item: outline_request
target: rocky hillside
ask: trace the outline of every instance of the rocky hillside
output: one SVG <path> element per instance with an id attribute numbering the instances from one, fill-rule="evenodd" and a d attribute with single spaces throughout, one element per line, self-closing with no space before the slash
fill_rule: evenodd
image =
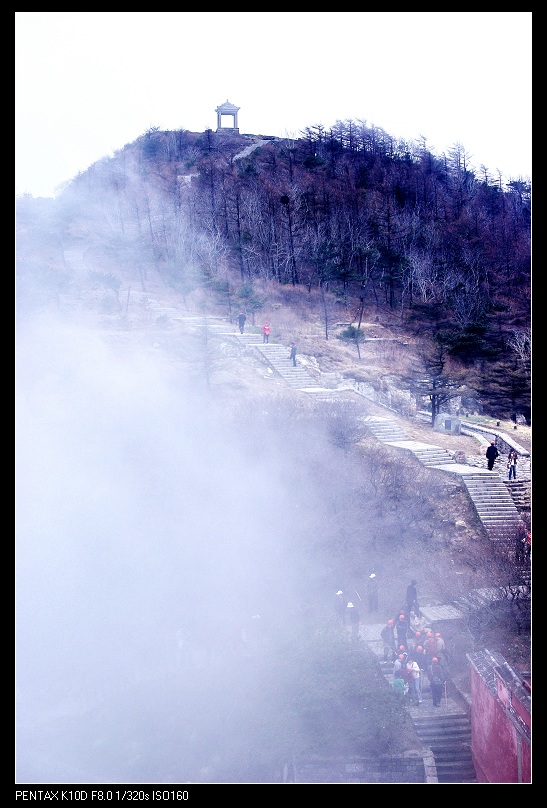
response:
<path id="1" fill-rule="evenodd" d="M 82 299 L 63 301 L 63 307 L 76 309 L 121 354 L 146 353 L 169 374 L 180 372 L 188 359 L 187 352 L 194 317 L 208 316 L 225 323 L 225 337 L 211 341 L 214 363 L 208 381 L 218 404 L 235 412 L 249 412 L 267 402 L 281 406 L 314 408 L 305 395 L 288 387 L 264 362 L 258 353 L 248 349 L 237 341 L 236 311 L 230 317 L 198 298 L 186 298 L 165 286 L 158 276 L 148 276 L 145 290 L 133 291 L 116 307 L 104 306 L 109 294 L 100 291 L 88 296 L 82 310 Z M 347 323 L 341 320 L 333 324 L 327 339 L 321 319 L 312 317 L 313 309 L 300 290 L 265 286 L 260 289 L 267 301 L 260 319 L 246 323 L 246 331 L 260 331 L 262 320 L 268 320 L 272 328 L 270 341 L 287 345 L 296 338 L 299 348 L 299 359 L 317 379 L 334 385 L 349 378 L 366 379 L 379 387 L 387 382 L 395 388 L 402 368 L 413 360 L 413 345 L 390 314 L 384 321 L 363 322 L 371 340 L 358 357 L 355 350 L 337 338 Z M 364 620 L 386 619 L 400 608 L 400 595 L 411 577 L 420 580 L 422 596 L 432 602 L 447 602 L 470 590 L 492 585 L 491 569 L 485 563 L 484 539 L 463 486 L 450 481 L 442 484 L 436 507 L 444 537 L 451 536 L 449 542 L 439 542 L 434 550 L 439 575 L 424 574 L 430 563 L 428 547 L 412 546 L 394 558 L 386 558 L 380 548 L 370 563 L 381 576 L 381 615 L 364 615 Z M 485 464 L 482 447 L 473 437 L 438 433 L 421 419 L 397 413 L 347 391 L 342 391 L 339 398 L 349 401 L 364 414 L 380 414 L 397 420 L 408 438 L 462 452 L 474 462 Z M 521 671 L 529 668 L 529 636 L 519 636 L 509 614 L 502 626 L 493 622 L 487 636 L 490 650 L 497 650 Z M 512 433 L 526 451 L 531 449 L 531 428 L 520 424 L 514 432 L 512 422 L 500 422 L 499 428 L 493 419 L 479 419 L 487 426 Z M 465 627 L 464 633 L 453 641 L 460 644 L 459 660 L 465 675 L 465 653 L 476 649 Z M 364 583 L 349 570 L 353 587 L 359 589 Z M 360 451 L 368 451 L 370 445 L 365 441 Z M 198 372 L 197 384 L 204 383 Z"/>

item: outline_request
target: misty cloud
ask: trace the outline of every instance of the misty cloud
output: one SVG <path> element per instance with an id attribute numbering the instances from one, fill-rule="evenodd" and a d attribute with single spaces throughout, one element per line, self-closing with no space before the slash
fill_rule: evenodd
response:
<path id="1" fill-rule="evenodd" d="M 46 318 L 20 326 L 17 341 L 16 572 L 18 723 L 18 782 L 54 782 L 74 771 L 75 782 L 128 778 L 127 761 L 105 753 L 98 763 L 93 754 L 94 723 L 107 702 L 109 714 L 120 711 L 139 681 L 164 682 L 176 672 L 189 649 L 177 647 L 177 631 L 192 638 L 186 685 L 217 663 L 228 681 L 226 655 L 252 640 L 253 616 L 259 614 L 261 625 L 275 633 L 303 599 L 310 581 L 324 573 L 308 554 L 304 535 L 316 535 L 324 525 L 324 491 L 319 477 L 309 470 L 326 458 L 322 436 L 304 422 L 259 411 L 254 419 L 248 402 L 242 402 L 242 419 L 224 419 L 211 396 L 198 395 L 188 378 L 166 378 L 151 349 L 131 356 L 85 328 Z M 120 728 L 115 718 L 106 735 L 114 746 Z M 135 693 L 132 722 L 142 710 Z M 220 673 L 207 698 L 216 699 Z M 149 740 L 157 755 L 164 742 Z"/>

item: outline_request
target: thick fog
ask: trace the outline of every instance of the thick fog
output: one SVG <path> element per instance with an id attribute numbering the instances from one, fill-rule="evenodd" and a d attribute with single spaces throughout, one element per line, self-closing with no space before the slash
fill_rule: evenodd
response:
<path id="1" fill-rule="evenodd" d="M 318 534 L 326 524 L 323 471 L 326 450 L 318 436 L 287 424 L 291 442 L 269 426 L 267 411 L 249 419 L 253 403 L 241 401 L 242 419 L 224 419 L 211 391 L 203 394 L 189 379 L 166 377 L 150 351 L 129 355 L 92 332 L 49 319 L 25 320 L 17 335 L 16 480 L 16 538 L 17 782 L 174 782 L 202 777 L 206 783 L 210 748 L 224 732 L 237 732 L 228 722 L 241 683 L 236 680 L 252 656 L 253 636 L 275 634 L 301 607 L 315 579 L 339 586 L 334 573 L 318 558 L 307 557 L 305 536 Z"/>

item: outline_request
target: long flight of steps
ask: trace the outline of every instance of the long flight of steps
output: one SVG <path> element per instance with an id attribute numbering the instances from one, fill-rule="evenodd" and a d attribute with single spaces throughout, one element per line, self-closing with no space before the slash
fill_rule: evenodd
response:
<path id="1" fill-rule="evenodd" d="M 373 436 L 387 444 L 408 451 L 426 466 L 435 466 L 455 463 L 454 457 L 445 449 L 433 445 L 410 440 L 393 419 L 376 416 L 367 416 L 363 421 Z"/>
<path id="2" fill-rule="evenodd" d="M 510 493 L 515 505 L 520 512 L 526 511 L 530 511 L 531 507 L 531 503 L 530 480 L 504 480 L 504 484 Z"/>
<path id="3" fill-rule="evenodd" d="M 366 426 L 374 437 L 383 442 L 388 443 L 406 441 L 407 437 L 394 420 L 378 416 L 368 416 L 363 419 Z"/>
<path id="4" fill-rule="evenodd" d="M 438 708 L 433 705 L 429 682 L 424 673 L 422 682 L 423 700 L 421 705 L 409 705 L 408 709 L 416 732 L 425 749 L 429 748 L 431 753 L 427 765 L 428 773 L 427 782 L 450 783 L 477 783 L 476 774 L 473 762 L 471 746 L 471 726 L 469 713 L 451 691 L 450 684 L 444 695 Z M 382 625 L 368 625 L 362 627 L 362 636 L 377 657 L 380 668 L 388 683 L 393 682 L 393 663 L 383 661 L 383 644 L 380 637 Z"/>
<path id="5" fill-rule="evenodd" d="M 482 470 L 466 472 L 461 475 L 475 509 L 490 538 L 496 542 L 507 543 L 509 552 L 513 551 L 515 535 L 522 526 L 522 519 L 508 488 L 496 472 L 486 472 Z"/>
<path id="6" fill-rule="evenodd" d="M 267 360 L 271 367 L 292 387 L 300 389 L 313 388 L 318 386 L 316 382 L 302 365 L 298 363 L 298 358 L 296 368 L 289 358 L 289 348 L 279 344 L 263 344 L 258 346 L 261 353 Z"/>
<path id="7" fill-rule="evenodd" d="M 406 441 L 388 441 L 389 445 L 401 448 L 412 453 L 423 465 L 430 467 L 437 467 L 442 465 L 455 464 L 454 456 L 446 449 L 432 445 L 408 440 Z"/>
<path id="8" fill-rule="evenodd" d="M 465 485 L 476 512 L 490 539 L 496 542 L 499 548 L 509 555 L 514 554 L 515 536 L 523 526 L 523 522 L 512 495 L 512 487 L 495 472 L 469 467 L 469 471 L 455 464 L 454 457 L 444 449 L 431 445 L 408 440 L 403 432 L 393 420 L 376 416 L 367 416 L 364 421 L 371 434 L 386 444 L 409 451 L 426 466 L 445 467 L 449 470 L 451 465 L 455 466 Z"/>
<path id="9" fill-rule="evenodd" d="M 472 757 L 471 746 L 471 725 L 468 715 L 460 713 L 453 714 L 413 716 L 413 722 L 417 733 L 424 746 L 429 747 L 433 753 L 437 783 L 476 783 L 477 779 Z"/>
<path id="10" fill-rule="evenodd" d="M 318 388 L 317 383 L 303 366 L 298 361 L 295 367 L 289 356 L 289 347 L 276 343 L 263 343 L 263 338 L 261 334 L 244 332 L 244 334 L 237 334 L 237 339 L 243 344 L 256 348 L 266 360 L 273 370 L 279 374 L 290 387 L 303 390 Z"/>

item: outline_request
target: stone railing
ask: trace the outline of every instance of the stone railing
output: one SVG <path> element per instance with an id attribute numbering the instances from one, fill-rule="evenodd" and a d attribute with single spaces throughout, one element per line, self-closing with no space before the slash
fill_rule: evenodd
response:
<path id="1" fill-rule="evenodd" d="M 479 438 L 481 442 L 488 443 L 494 440 L 499 451 L 503 454 L 508 453 L 510 449 L 514 449 L 522 457 L 529 457 L 530 453 L 521 446 L 510 436 L 503 432 L 494 431 L 494 429 L 470 423 L 466 421 L 461 421 L 461 433 Z"/>

